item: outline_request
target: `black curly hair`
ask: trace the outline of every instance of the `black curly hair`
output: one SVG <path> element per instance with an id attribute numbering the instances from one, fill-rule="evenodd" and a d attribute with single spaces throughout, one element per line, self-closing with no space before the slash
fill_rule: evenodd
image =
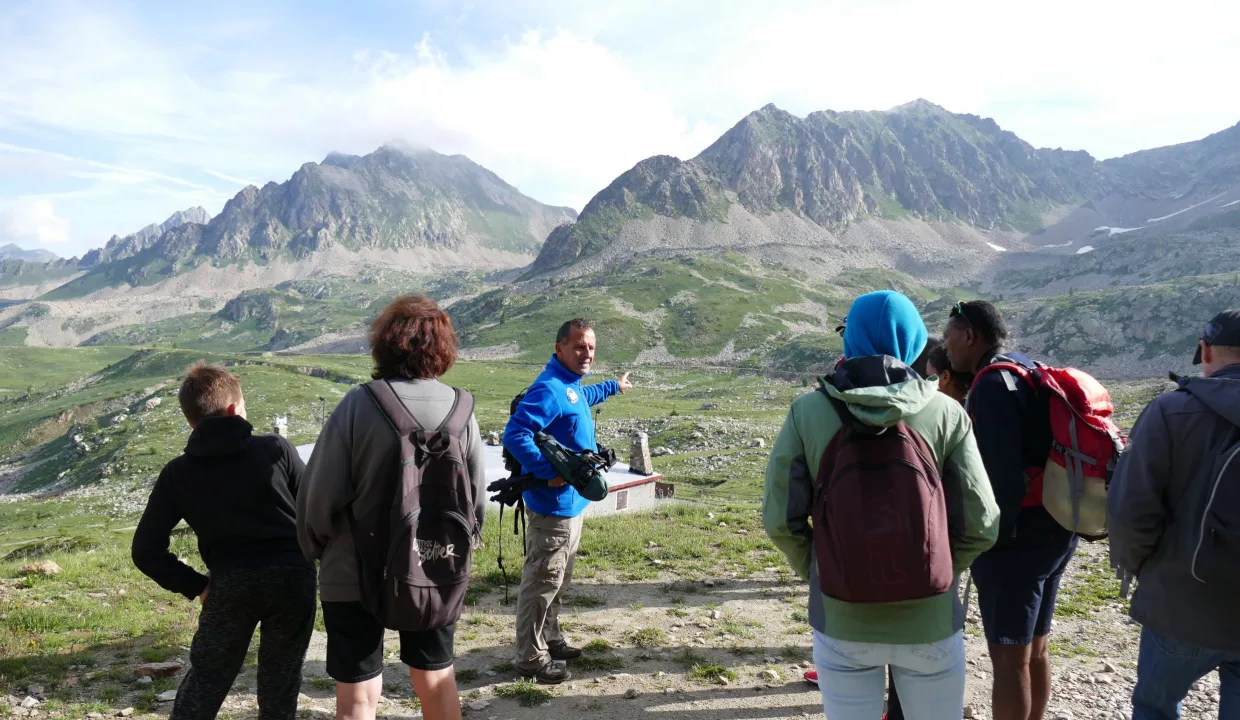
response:
<path id="1" fill-rule="evenodd" d="M 961 301 L 954 305 L 950 313 L 950 317 L 958 319 L 974 329 L 985 342 L 993 349 L 997 350 L 1002 348 L 1009 335 L 1008 329 L 1001 314 L 993 304 L 983 300 Z"/>

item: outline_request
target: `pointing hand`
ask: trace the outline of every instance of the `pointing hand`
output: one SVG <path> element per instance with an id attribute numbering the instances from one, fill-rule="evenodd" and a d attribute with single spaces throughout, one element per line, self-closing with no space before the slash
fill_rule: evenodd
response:
<path id="1" fill-rule="evenodd" d="M 619 389 L 621 393 L 633 388 L 632 383 L 628 380 L 630 372 L 624 372 L 618 381 Z"/>

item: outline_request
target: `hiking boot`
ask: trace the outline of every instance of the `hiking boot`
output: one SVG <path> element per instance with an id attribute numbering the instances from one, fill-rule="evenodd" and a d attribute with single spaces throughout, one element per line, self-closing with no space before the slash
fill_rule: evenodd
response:
<path id="1" fill-rule="evenodd" d="M 549 661 L 536 669 L 521 669 L 520 672 L 525 677 L 535 679 L 538 683 L 556 685 L 563 683 L 571 678 L 571 673 L 567 668 L 565 663 L 553 661 Z"/>
<path id="2" fill-rule="evenodd" d="M 561 643 L 549 646 L 549 654 L 552 659 L 562 661 L 574 660 L 580 658 L 584 652 L 581 649 L 570 646 L 566 641 Z"/>

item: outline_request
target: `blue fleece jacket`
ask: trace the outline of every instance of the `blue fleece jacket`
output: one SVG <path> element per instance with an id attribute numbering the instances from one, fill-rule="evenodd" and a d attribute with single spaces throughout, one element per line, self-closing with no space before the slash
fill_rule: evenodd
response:
<path id="1" fill-rule="evenodd" d="M 905 295 L 892 291 L 879 291 L 866 294 L 856 298 L 849 311 L 845 327 L 844 340 L 845 357 L 850 359 L 869 356 L 884 355 L 894 357 L 906 365 L 912 365 L 925 347 L 928 335 L 924 322 L 913 303 Z"/>
<path id="2" fill-rule="evenodd" d="M 542 373 L 533 383 L 509 420 L 504 433 L 503 444 L 521 464 L 522 471 L 548 481 L 559 474 L 534 443 L 534 433 L 545 431 L 571 451 L 597 450 L 594 425 L 590 409 L 620 391 L 616 380 L 585 386 L 581 384 L 582 377 L 567 369 L 553 356 Z M 564 517 L 576 517 L 584 511 L 589 502 L 569 484 L 556 488 L 545 486 L 526 491 L 523 496 L 526 506 L 535 513 Z"/>

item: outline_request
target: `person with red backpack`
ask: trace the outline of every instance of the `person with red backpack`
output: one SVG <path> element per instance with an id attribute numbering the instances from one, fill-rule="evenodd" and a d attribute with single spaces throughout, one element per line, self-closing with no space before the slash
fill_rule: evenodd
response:
<path id="1" fill-rule="evenodd" d="M 1049 703 L 1051 684 L 1049 637 L 1060 579 L 1077 546 L 1077 535 L 1057 521 L 1043 504 L 1043 470 L 1053 447 L 1046 399 L 1031 380 L 1039 366 L 1018 353 L 1001 354 L 1008 332 L 1000 312 L 990 303 L 979 300 L 958 303 L 952 308 L 943 338 L 952 371 L 976 374 L 965 405 L 974 425 L 978 446 L 1000 510 L 999 537 L 994 547 L 977 558 L 971 568 L 994 674 L 992 708 L 994 720 L 1041 720 Z"/>
<path id="2" fill-rule="evenodd" d="M 336 681 L 337 719 L 374 720 L 383 691 L 385 629 L 399 631 L 400 653 L 427 720 L 460 720 L 461 709 L 454 671 L 454 631 L 468 586 L 473 549 L 479 544 L 485 515 L 485 461 L 471 394 L 438 381 L 455 363 L 458 342 L 450 320 L 434 300 L 417 294 L 397 298 L 376 316 L 369 332 L 375 379 L 348 392 L 323 426 L 306 469 L 297 508 L 298 539 L 306 556 L 320 561 L 321 604 L 327 637 L 326 672 Z"/>
<path id="3" fill-rule="evenodd" d="M 963 711 L 966 667 L 963 637 L 963 608 L 957 593 L 959 575 L 996 539 L 998 512 L 964 409 L 910 369 L 926 343 L 927 331 L 912 301 L 897 292 L 883 291 L 860 296 L 850 308 L 844 336 L 845 361 L 821 382 L 820 390 L 796 398 L 774 444 L 767 468 L 762 511 L 766 531 L 801 577 L 809 581 L 814 654 L 826 716 L 834 720 L 876 720 L 881 716 L 887 666 L 891 666 L 905 717 L 914 720 L 959 718 Z"/>
<path id="4" fill-rule="evenodd" d="M 1240 433 L 1240 310 L 1227 310 L 1213 317 L 1199 341 L 1194 363 L 1202 366 L 1203 377 L 1180 378 L 1176 390 L 1156 397 L 1137 419 L 1129 447 L 1117 466 L 1108 500 L 1111 522 L 1110 552 L 1113 565 L 1139 580 L 1129 613 L 1142 627 L 1132 716 L 1134 720 L 1173 720 L 1180 715 L 1180 705 L 1195 682 L 1217 669 L 1220 681 L 1219 720 L 1240 720 Z"/>

